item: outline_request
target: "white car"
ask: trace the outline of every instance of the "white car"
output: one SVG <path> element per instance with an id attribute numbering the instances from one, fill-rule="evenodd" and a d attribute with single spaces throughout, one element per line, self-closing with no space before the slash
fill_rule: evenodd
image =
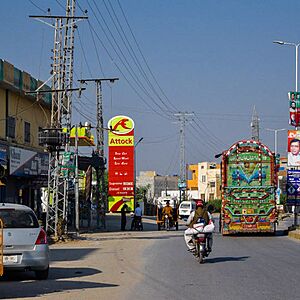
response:
<path id="1" fill-rule="evenodd" d="M 196 205 L 195 201 L 182 201 L 179 206 L 179 215 L 181 219 L 187 219 L 191 213 L 192 211 L 196 210 Z"/>
<path id="2" fill-rule="evenodd" d="M 6 203 L 0 203 L 0 218 L 2 221 L 4 226 L 3 231 L 3 260 L 4 270 L 19 271 L 34 271 L 37 279 L 43 280 L 48 278 L 49 268 L 49 249 L 47 241 L 47 236 L 45 232 L 41 227 L 34 212 L 28 207 L 23 205 Z"/>

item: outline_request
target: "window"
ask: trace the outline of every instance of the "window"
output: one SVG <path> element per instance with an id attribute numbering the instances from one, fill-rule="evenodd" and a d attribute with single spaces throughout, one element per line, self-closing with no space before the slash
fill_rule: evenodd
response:
<path id="1" fill-rule="evenodd" d="M 204 175 L 202 175 L 201 180 L 202 183 L 205 183 L 206 181 L 206 176 Z"/>
<path id="2" fill-rule="evenodd" d="M 213 188 L 215 188 L 215 182 L 211 181 L 210 183 L 210 187 Z"/>
<path id="3" fill-rule="evenodd" d="M 7 119 L 7 137 L 11 138 L 15 138 L 15 134 L 16 120 L 14 117 L 10 117 L 10 115 Z"/>
<path id="4" fill-rule="evenodd" d="M 0 216 L 3 221 L 4 225 L 4 228 L 38 228 L 39 226 L 38 221 L 35 215 L 30 211 L 10 209 L 0 209 Z"/>
<path id="5" fill-rule="evenodd" d="M 201 199 L 205 201 L 205 194 L 201 194 Z"/>
<path id="6" fill-rule="evenodd" d="M 214 194 L 213 193 L 209 193 L 209 201 L 215 200 L 214 199 Z"/>
<path id="7" fill-rule="evenodd" d="M 26 143 L 30 143 L 30 123 L 26 122 L 24 122 L 24 140 Z"/>

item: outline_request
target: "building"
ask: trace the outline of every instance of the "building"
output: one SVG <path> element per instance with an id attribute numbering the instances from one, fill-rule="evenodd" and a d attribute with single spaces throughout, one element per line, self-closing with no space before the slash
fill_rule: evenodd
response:
<path id="1" fill-rule="evenodd" d="M 47 93 L 38 95 L 34 94 L 28 94 L 25 92 L 34 91 L 44 83 L 39 81 L 24 71 L 19 70 L 11 64 L 5 61 L 0 59 L 0 163 L 6 170 L 5 178 L 1 179 L 1 186 L 0 201 L 20 203 L 30 206 L 36 211 L 40 211 L 40 189 L 47 186 L 48 162 L 48 155 L 38 143 L 38 134 L 41 129 L 50 126 L 51 110 L 51 94 Z M 44 85 L 40 90 L 50 90 L 48 86 Z"/>
<path id="2" fill-rule="evenodd" d="M 198 196 L 206 202 L 216 199 L 221 199 L 221 188 L 220 190 L 221 182 L 221 171 L 220 164 L 213 162 L 202 162 L 197 164 L 188 166 L 188 171 L 190 175 L 191 179 L 187 180 L 187 191 L 193 191 L 198 190 Z"/>
<path id="3" fill-rule="evenodd" d="M 161 196 L 163 190 L 168 196 L 168 190 L 178 190 L 178 181 L 179 177 L 175 175 L 173 176 L 166 175 L 166 176 L 157 175 L 155 171 L 140 171 L 139 176 L 137 176 L 136 182 L 136 186 L 139 187 L 147 187 L 148 185 L 148 192 L 146 196 L 149 202 L 154 202 L 154 200 Z"/>

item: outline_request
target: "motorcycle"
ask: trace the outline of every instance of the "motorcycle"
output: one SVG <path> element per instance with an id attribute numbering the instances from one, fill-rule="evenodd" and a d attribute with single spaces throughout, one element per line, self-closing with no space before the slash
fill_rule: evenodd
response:
<path id="1" fill-rule="evenodd" d="M 143 229 L 142 218 L 140 217 L 134 217 L 132 221 L 131 230 L 143 231 Z"/>
<path id="2" fill-rule="evenodd" d="M 204 262 L 204 257 L 206 257 L 210 254 L 209 253 L 207 249 L 207 234 L 205 233 L 198 233 L 194 235 L 193 239 L 195 246 L 195 252 L 194 254 L 195 256 L 198 260 L 200 264 L 203 264 Z"/>

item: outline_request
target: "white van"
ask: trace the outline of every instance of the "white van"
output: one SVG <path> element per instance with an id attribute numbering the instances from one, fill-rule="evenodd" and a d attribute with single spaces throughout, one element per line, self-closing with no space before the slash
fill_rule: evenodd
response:
<path id="1" fill-rule="evenodd" d="M 181 219 L 187 219 L 191 213 L 192 211 L 196 210 L 196 205 L 195 201 L 183 201 L 179 206 L 179 215 Z"/>

